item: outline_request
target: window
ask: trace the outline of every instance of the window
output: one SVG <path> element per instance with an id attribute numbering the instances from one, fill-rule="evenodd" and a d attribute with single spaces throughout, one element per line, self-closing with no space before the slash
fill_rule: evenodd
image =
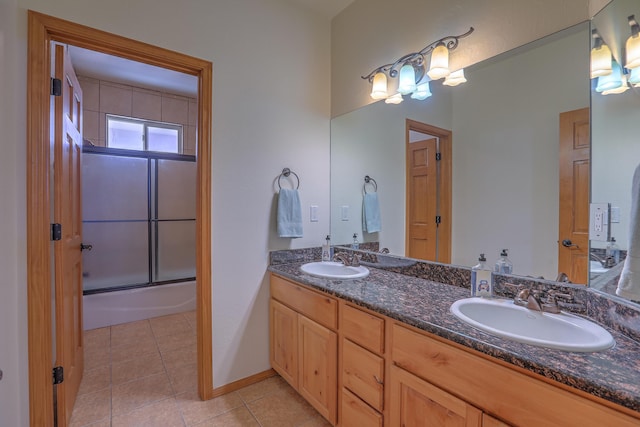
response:
<path id="1" fill-rule="evenodd" d="M 183 127 L 179 125 L 125 117 L 111 115 L 107 115 L 107 147 L 114 148 L 131 150 L 164 152 L 181 154 L 183 151 Z"/>

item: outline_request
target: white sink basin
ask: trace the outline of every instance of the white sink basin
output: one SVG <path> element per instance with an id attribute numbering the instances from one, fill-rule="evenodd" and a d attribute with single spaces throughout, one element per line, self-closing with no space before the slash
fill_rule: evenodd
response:
<path id="1" fill-rule="evenodd" d="M 363 278 L 369 275 L 369 270 L 363 266 L 356 267 L 352 266 L 346 266 L 340 262 L 334 262 L 314 262 L 305 264 L 300 267 L 302 271 L 313 276 L 324 278 L 339 279 L 352 279 Z"/>
<path id="2" fill-rule="evenodd" d="M 610 269 L 604 268 L 601 263 L 597 261 L 591 260 L 590 263 L 590 273 L 593 274 L 601 274 L 606 272 Z"/>
<path id="3" fill-rule="evenodd" d="M 567 313 L 554 314 L 535 311 L 514 304 L 513 300 L 474 298 L 468 298 L 455 301 L 451 307 L 451 312 L 461 320 L 481 330 L 500 337 L 528 344 L 565 351 L 582 352 L 592 352 L 604 350 L 612 347 L 616 343 L 610 333 L 598 325 L 586 319 Z"/>

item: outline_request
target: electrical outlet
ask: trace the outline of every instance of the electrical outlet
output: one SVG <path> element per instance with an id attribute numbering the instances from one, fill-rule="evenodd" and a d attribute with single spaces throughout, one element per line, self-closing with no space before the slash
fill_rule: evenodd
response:
<path id="1" fill-rule="evenodd" d="M 608 241 L 610 236 L 609 215 L 609 211 L 610 207 L 609 203 L 590 203 L 590 210 L 589 233 L 589 239 L 597 241 Z"/>

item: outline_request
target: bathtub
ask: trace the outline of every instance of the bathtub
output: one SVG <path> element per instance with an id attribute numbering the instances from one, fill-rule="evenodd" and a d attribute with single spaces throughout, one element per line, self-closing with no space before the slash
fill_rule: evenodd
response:
<path id="1" fill-rule="evenodd" d="M 87 295 L 83 296 L 83 329 L 87 330 L 140 320 L 188 311 L 195 310 L 196 306 L 196 281 L 190 281 L 150 287 Z"/>

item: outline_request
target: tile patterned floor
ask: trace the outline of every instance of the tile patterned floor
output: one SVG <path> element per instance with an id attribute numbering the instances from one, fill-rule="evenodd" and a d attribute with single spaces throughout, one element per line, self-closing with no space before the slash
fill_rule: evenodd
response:
<path id="1" fill-rule="evenodd" d="M 325 427 L 330 425 L 301 397 L 283 380 L 277 376 L 208 401 L 201 401 L 197 395 L 196 340 L 195 311 L 86 331 L 84 335 L 85 349 L 85 371 L 71 419 L 70 427 L 190 427 L 194 426 L 255 427 Z"/>

